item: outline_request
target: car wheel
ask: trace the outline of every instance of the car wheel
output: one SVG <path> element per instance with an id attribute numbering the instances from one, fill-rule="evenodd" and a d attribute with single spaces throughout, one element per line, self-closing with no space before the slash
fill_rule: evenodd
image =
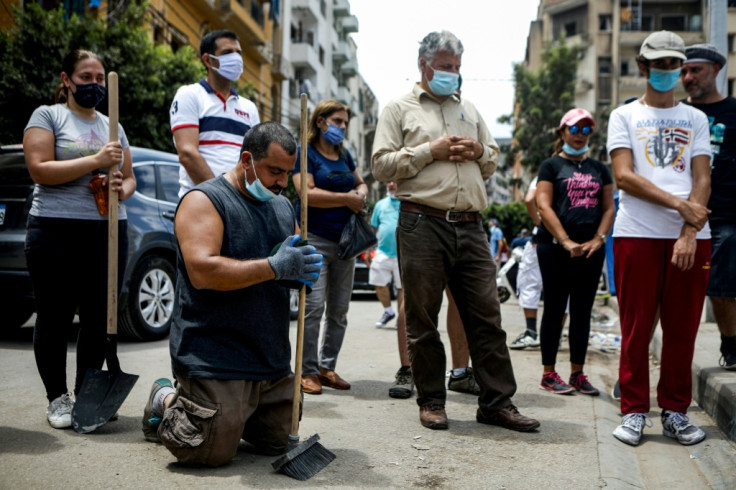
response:
<path id="1" fill-rule="evenodd" d="M 290 312 L 290 320 L 296 320 L 298 316 L 299 300 L 299 291 L 290 289 L 290 300 L 289 304 Z"/>
<path id="2" fill-rule="evenodd" d="M 499 302 L 502 303 L 506 302 L 510 297 L 511 293 L 507 287 L 503 286 L 498 286 L 497 289 Z"/>
<path id="3" fill-rule="evenodd" d="M 172 319 L 175 294 L 175 271 L 173 265 L 167 260 L 158 256 L 149 256 L 144 258 L 137 264 L 130 281 L 128 298 L 126 304 L 121 305 L 120 325 L 121 331 L 125 336 L 139 340 L 156 340 L 166 337 L 169 332 Z"/>

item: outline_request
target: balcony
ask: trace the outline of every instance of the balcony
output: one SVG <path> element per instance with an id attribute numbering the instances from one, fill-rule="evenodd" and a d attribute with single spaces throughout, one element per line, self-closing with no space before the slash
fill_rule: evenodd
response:
<path id="1" fill-rule="evenodd" d="M 346 41 L 339 41 L 337 45 L 333 50 L 332 55 L 333 63 L 339 65 L 345 62 L 351 58 L 351 54 L 349 46 Z"/>
<path id="2" fill-rule="evenodd" d="M 272 61 L 271 68 L 272 77 L 273 77 L 275 81 L 283 81 L 291 78 L 294 76 L 293 69 L 291 63 L 288 58 L 281 54 L 275 54 Z"/>
<path id="3" fill-rule="evenodd" d="M 359 23 L 357 17 L 354 15 L 350 15 L 340 19 L 341 26 L 344 33 L 355 33 L 359 31 Z"/>
<path id="4" fill-rule="evenodd" d="M 291 6 L 293 15 L 300 20 L 305 21 L 317 22 L 321 17 L 320 3 L 319 0 L 292 0 Z"/>
<path id="5" fill-rule="evenodd" d="M 318 54 L 314 47 L 306 43 L 296 43 L 291 45 L 290 56 L 293 66 L 298 67 L 305 68 L 312 73 L 317 73 L 321 66 Z"/>
<path id="6" fill-rule="evenodd" d="M 625 46 L 629 46 L 639 48 L 643 42 L 651 32 L 649 31 L 620 31 L 620 45 Z M 682 38 L 686 46 L 698 43 L 702 43 L 706 42 L 704 33 L 700 31 L 690 32 L 692 31 L 677 31 L 674 33 Z"/>
<path id="7" fill-rule="evenodd" d="M 343 86 L 339 86 L 337 92 L 336 99 L 340 102 L 352 108 L 352 100 L 353 98 L 348 88 Z"/>
<path id="8" fill-rule="evenodd" d="M 255 47 L 263 45 L 266 42 L 267 38 L 264 28 L 258 21 L 253 18 L 250 11 L 246 10 L 243 6 L 236 1 L 226 0 L 192 0 L 193 6 L 200 8 L 206 16 L 213 16 L 225 25 L 239 36 L 241 45 L 244 51 L 252 55 L 260 62 L 270 62 L 268 58 L 264 59 L 262 55 Z"/>
<path id="9" fill-rule="evenodd" d="M 343 76 L 350 77 L 357 75 L 358 71 L 358 64 L 356 59 L 353 58 L 343 64 L 340 68 L 340 72 Z"/>
<path id="10" fill-rule="evenodd" d="M 336 0 L 333 9 L 333 14 L 335 18 L 344 17 L 350 15 L 350 7 L 349 0 Z"/>

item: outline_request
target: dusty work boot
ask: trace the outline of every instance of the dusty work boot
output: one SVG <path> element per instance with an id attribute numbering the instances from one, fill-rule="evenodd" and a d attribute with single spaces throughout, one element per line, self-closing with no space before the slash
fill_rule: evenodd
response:
<path id="1" fill-rule="evenodd" d="M 535 419 L 522 415 L 515 406 L 512 404 L 492 413 L 487 413 L 480 408 L 478 408 L 476 415 L 477 422 L 492 425 L 497 425 L 509 429 L 522 432 L 527 432 L 535 430 L 540 426 L 540 422 Z"/>
<path id="2" fill-rule="evenodd" d="M 428 404 L 420 407 L 420 420 L 422 425 L 427 428 L 435 430 L 444 430 L 448 429 L 448 421 L 444 406 L 445 405 L 432 404 Z"/>
<path id="3" fill-rule="evenodd" d="M 474 377 L 472 367 L 467 367 L 465 373 L 459 376 L 455 376 L 451 373 L 448 382 L 448 390 L 464 393 L 475 395 L 480 395 L 480 389 Z"/>
<path id="4" fill-rule="evenodd" d="M 413 377 L 410 366 L 402 366 L 395 375 L 395 382 L 389 390 L 389 396 L 393 398 L 405 399 L 411 397 L 414 387 Z"/>

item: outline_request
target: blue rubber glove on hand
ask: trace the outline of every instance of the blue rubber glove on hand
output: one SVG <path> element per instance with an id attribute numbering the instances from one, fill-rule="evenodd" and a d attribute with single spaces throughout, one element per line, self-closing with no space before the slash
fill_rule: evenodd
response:
<path id="1" fill-rule="evenodd" d="M 317 253 L 315 247 L 311 245 L 306 245 L 297 247 L 293 246 L 298 243 L 301 237 L 298 235 L 293 235 L 286 238 L 276 253 L 268 258 L 269 263 L 274 271 L 276 280 L 296 280 L 311 287 L 319 277 L 322 264 L 323 256 Z"/>

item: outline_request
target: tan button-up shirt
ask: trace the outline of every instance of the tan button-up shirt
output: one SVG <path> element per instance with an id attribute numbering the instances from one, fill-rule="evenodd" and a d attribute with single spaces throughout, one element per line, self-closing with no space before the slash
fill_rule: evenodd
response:
<path id="1" fill-rule="evenodd" d="M 487 208 L 487 196 L 484 182 L 496 169 L 499 153 L 499 148 L 473 104 L 454 95 L 440 103 L 417 83 L 411 92 L 389 103 L 384 109 L 379 119 L 373 146 L 372 169 L 375 178 L 380 181 L 394 180 L 397 185 L 396 197 L 400 200 L 421 204 L 443 210 L 468 211 L 479 211 Z M 434 160 L 431 154 L 430 142 L 444 135 L 458 135 L 473 138 L 483 146 L 483 153 L 477 161 L 459 163 L 446 160 Z"/>

